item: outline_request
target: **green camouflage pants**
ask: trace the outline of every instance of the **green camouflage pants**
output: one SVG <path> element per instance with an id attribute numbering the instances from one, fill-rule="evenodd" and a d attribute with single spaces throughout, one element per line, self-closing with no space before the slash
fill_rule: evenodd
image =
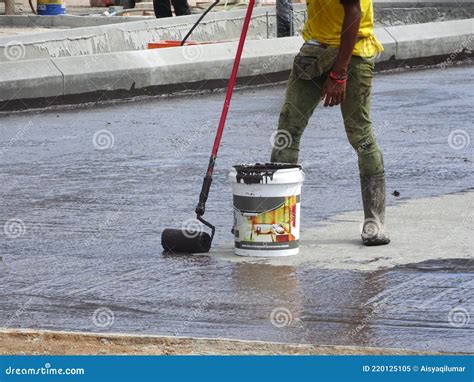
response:
<path id="1" fill-rule="evenodd" d="M 341 106 L 345 129 L 349 142 L 358 154 L 358 162 L 360 174 L 366 176 L 382 174 L 384 170 L 382 154 L 377 144 L 371 127 L 370 112 L 371 87 L 373 75 L 374 64 L 357 56 L 353 56 L 348 69 L 348 77 L 345 99 Z M 326 73 L 310 80 L 298 78 L 293 69 L 288 82 L 285 101 L 279 118 L 278 131 L 275 136 L 275 143 L 286 141 L 286 145 L 275 144 L 271 155 L 271 162 L 298 163 L 300 140 L 309 120 L 320 100 L 321 91 L 327 78 Z"/>

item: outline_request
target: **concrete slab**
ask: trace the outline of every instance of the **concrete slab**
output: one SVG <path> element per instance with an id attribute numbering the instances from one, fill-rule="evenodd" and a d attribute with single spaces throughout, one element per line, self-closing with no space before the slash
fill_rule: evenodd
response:
<path id="1" fill-rule="evenodd" d="M 1 50 L 5 45 L 14 41 L 24 46 L 25 53 L 23 59 L 34 59 L 52 57 L 60 57 L 146 49 L 148 43 L 159 40 L 179 40 L 185 36 L 191 26 L 200 15 L 190 15 L 174 18 L 156 19 L 152 18 L 145 20 L 110 25 L 94 26 L 41 33 L 13 38 L 0 38 L 0 62 L 4 60 Z M 203 20 L 193 33 L 192 39 L 196 41 L 234 40 L 239 38 L 242 23 L 245 12 L 240 10 L 221 13 L 211 13 Z M 275 19 L 275 11 L 269 11 L 263 8 L 259 8 L 254 11 L 248 34 L 248 39 L 260 39 L 274 36 L 276 28 Z M 304 17 L 304 10 L 295 13 L 295 22 L 302 24 Z M 58 19 L 56 26 L 61 25 L 64 20 Z M 68 22 L 75 22 L 76 18 L 73 16 Z M 82 17 L 77 17 L 79 23 Z M 52 21 L 46 20 L 47 25 Z"/>
<path id="2" fill-rule="evenodd" d="M 131 22 L 149 19 L 150 17 L 145 16 L 141 17 L 136 16 L 132 17 L 128 17 L 124 16 L 120 17 L 114 17 L 96 16 L 90 15 L 86 16 L 72 15 L 41 16 L 30 14 L 28 15 L 4 15 L 0 16 L 0 25 L 5 26 L 22 26 L 33 27 L 38 26 L 64 28 L 80 28 L 105 25 Z M 104 12 L 107 8 L 102 8 Z"/>
<path id="3" fill-rule="evenodd" d="M 184 36 L 200 15 L 190 15 L 177 18 L 156 19 L 152 18 L 129 18 L 90 16 L 92 17 L 72 16 L 15 16 L 4 19 L 0 18 L 0 23 L 4 22 L 11 26 L 18 23 L 22 26 L 66 27 L 75 29 L 66 29 L 60 32 L 38 33 L 28 37 L 14 39 L 25 46 L 25 59 L 33 59 L 51 57 L 58 57 L 146 49 L 148 42 L 164 39 L 180 40 Z M 233 40 L 238 38 L 245 11 L 241 10 L 223 12 L 210 12 L 193 33 L 192 39 L 198 41 Z M 249 39 L 274 38 L 276 29 L 275 7 L 261 7 L 254 10 L 248 35 Z M 294 9 L 294 22 L 295 30 L 301 30 L 305 19 L 306 11 L 304 5 L 300 5 Z M 391 25 L 390 21 L 403 19 L 402 14 L 396 13 L 389 16 L 385 15 L 383 25 Z M 423 17 L 407 17 L 406 22 L 423 22 Z M 8 39 L 0 39 L 0 47 L 12 41 Z M 449 17 L 442 13 L 440 20 Z M 437 18 L 431 14 L 429 21 Z M 419 30 L 412 36 L 419 36 Z M 112 19 L 121 19 L 117 23 Z M 4 58 L 0 54 L 0 62 Z"/>
<path id="4" fill-rule="evenodd" d="M 1 27 L 0 25 L 0 38 L 4 37 L 17 36 L 34 33 L 49 32 L 50 30 L 46 28 L 39 28 L 19 27 L 14 27 L 10 26 L 6 27 L 5 26 Z"/>
<path id="5" fill-rule="evenodd" d="M 95 27 L 105 25 L 127 23 L 148 19 L 149 17 L 128 17 L 124 16 L 120 17 L 91 16 L 91 15 L 86 16 L 68 15 L 61 15 L 59 16 L 50 16 L 52 19 L 52 26 L 56 27 L 69 28 L 76 28 Z M 36 17 L 31 21 L 36 23 Z M 103 11 L 107 10 L 103 7 Z"/>
<path id="6" fill-rule="evenodd" d="M 332 269 L 347 269 L 365 271 L 370 271 L 434 259 L 473 259 L 474 236 L 472 234 L 472 225 L 474 221 L 474 191 L 432 198 L 414 200 L 402 205 L 387 207 L 387 225 L 391 235 L 392 244 L 385 246 L 368 248 L 362 245 L 359 239 L 360 228 L 363 217 L 362 212 L 354 212 L 338 215 L 329 220 L 325 226 L 302 231 L 302 244 L 300 254 L 296 256 L 270 259 L 246 258 L 233 255 L 233 248 L 215 250 L 211 256 L 227 261 L 238 262 L 261 263 L 283 266 L 296 266 L 304 264 L 309 267 Z"/>
<path id="7" fill-rule="evenodd" d="M 28 16 L 20 15 L 11 15 L 7 16 L 0 16 L 0 25 L 5 26 L 16 26 L 18 27 L 31 26 L 31 22 Z"/>
<path id="8" fill-rule="evenodd" d="M 13 44 L 21 46 L 22 52 L 22 56 L 19 60 L 25 60 L 66 56 L 76 56 L 94 54 L 109 53 L 110 51 L 107 35 L 95 27 L 88 28 L 87 33 L 74 33 L 76 30 L 53 31 L 42 33 L 0 38 L 0 62 L 8 61 L 8 57 L 4 53 L 8 47 Z"/>

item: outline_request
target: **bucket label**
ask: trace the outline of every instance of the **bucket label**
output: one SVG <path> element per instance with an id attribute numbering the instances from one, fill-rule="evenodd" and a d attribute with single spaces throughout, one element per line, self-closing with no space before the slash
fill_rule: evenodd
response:
<path id="1" fill-rule="evenodd" d="M 296 195 L 279 197 L 251 197 L 234 195 L 234 225 L 235 247 L 243 249 L 256 250 L 281 250 L 297 248 L 299 240 L 299 224 L 300 195 Z"/>

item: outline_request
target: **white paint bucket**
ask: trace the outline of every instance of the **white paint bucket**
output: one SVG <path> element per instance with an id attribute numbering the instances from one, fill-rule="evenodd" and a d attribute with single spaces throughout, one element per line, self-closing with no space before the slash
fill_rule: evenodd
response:
<path id="1" fill-rule="evenodd" d="M 234 166 L 229 175 L 233 188 L 234 222 L 235 254 L 242 256 L 275 257 L 295 255 L 299 253 L 300 217 L 300 203 L 301 187 L 304 180 L 304 174 L 300 165 L 268 163 L 266 164 L 238 165 Z"/>

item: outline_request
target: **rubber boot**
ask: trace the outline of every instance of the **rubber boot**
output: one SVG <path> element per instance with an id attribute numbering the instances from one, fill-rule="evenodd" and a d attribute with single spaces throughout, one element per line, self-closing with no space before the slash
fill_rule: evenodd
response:
<path id="1" fill-rule="evenodd" d="M 372 246 L 385 245 L 390 243 L 390 239 L 385 231 L 384 220 L 385 222 L 385 200 L 386 196 L 385 185 L 385 175 L 383 174 L 367 176 L 361 175 L 361 190 L 364 209 L 364 222 L 361 235 L 364 246 Z"/>

